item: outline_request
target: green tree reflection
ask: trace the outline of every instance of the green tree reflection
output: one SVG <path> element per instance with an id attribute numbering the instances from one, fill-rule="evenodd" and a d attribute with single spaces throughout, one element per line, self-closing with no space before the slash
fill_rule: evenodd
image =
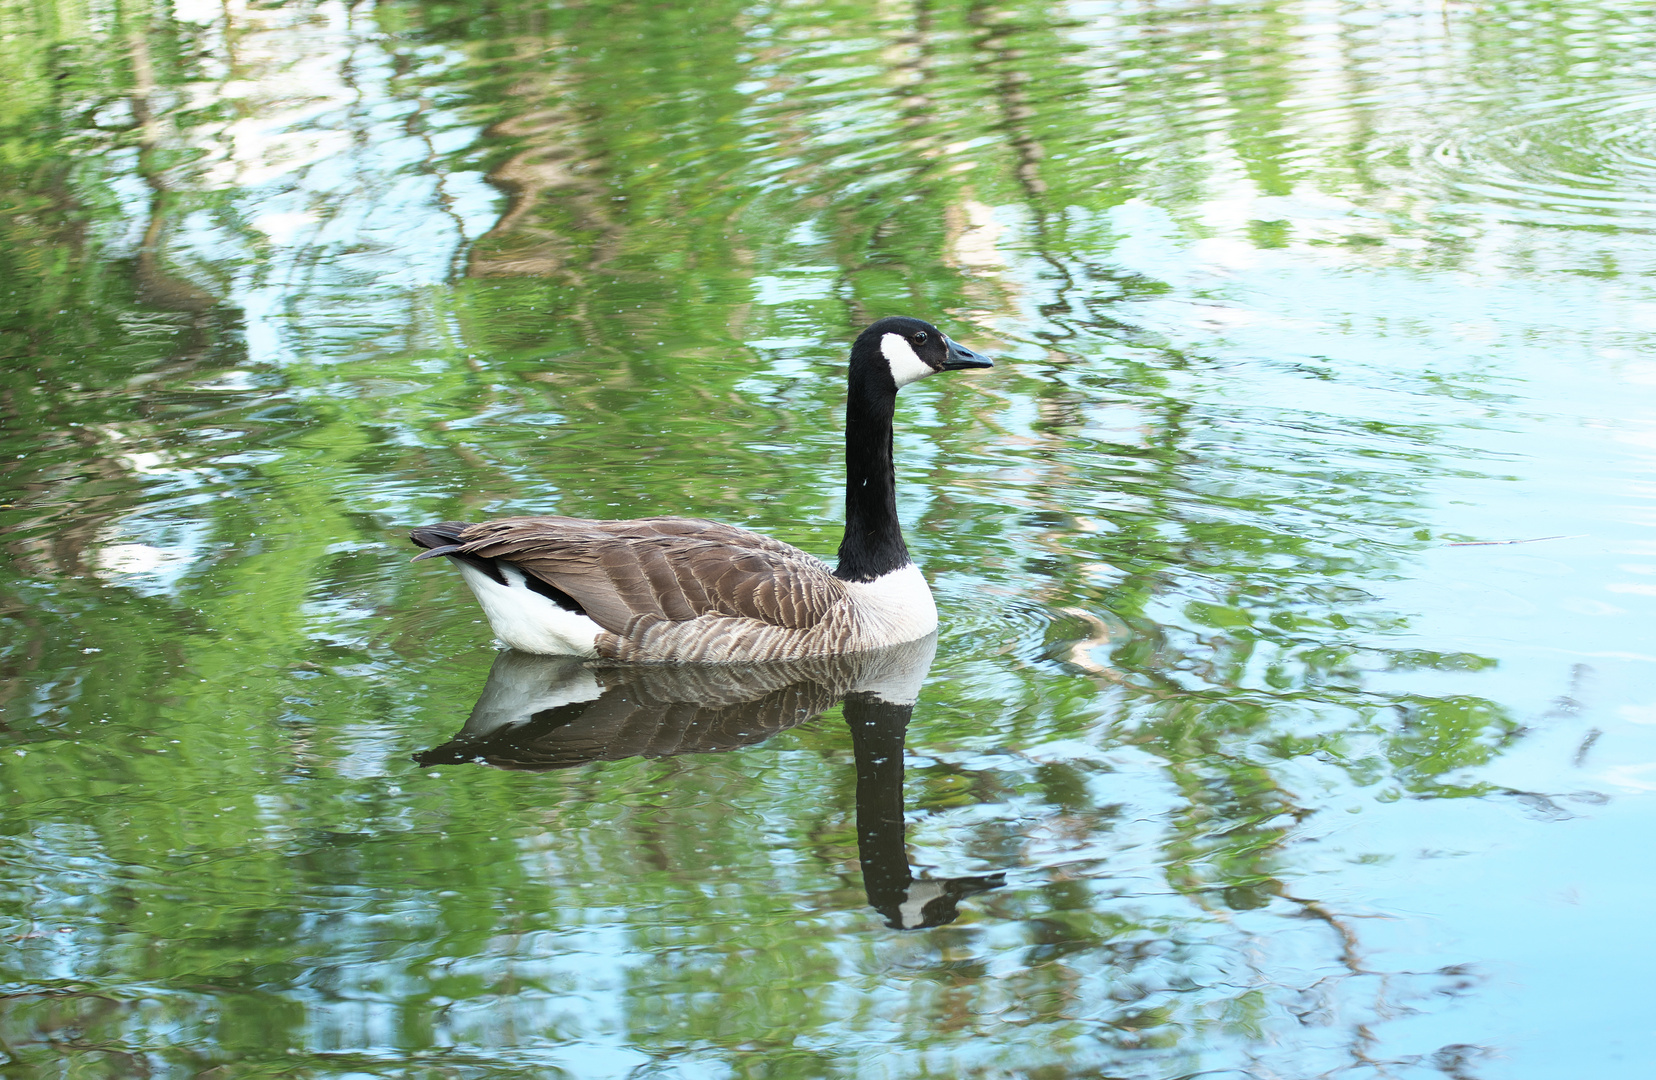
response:
<path id="1" fill-rule="evenodd" d="M 330 3 L 189 7 L 0 2 L 0 289 L 0 477 L 3 757 L 0 1044 L 23 1070 L 67 1053 L 89 1075 L 343 1075 L 408 1065 L 408 1076 L 559 1067 L 540 1051 L 562 1046 L 711 1061 L 737 1076 L 846 1076 L 891 1047 L 903 1075 L 962 1071 L 976 1040 L 984 1070 L 1033 1075 L 1169 1075 L 1248 1058 L 1295 990 L 1250 967 L 1248 912 L 1316 931 L 1322 973 L 1356 986 L 1319 1062 L 1367 1054 L 1364 1026 L 1409 979 L 1374 988 L 1356 933 L 1294 877 L 1295 831 L 1329 802 L 1285 779 L 1295 762 L 1327 762 L 1342 787 L 1397 798 L 1523 796 L 1475 778 L 1524 731 L 1495 698 L 1376 688 L 1378 672 L 1479 672 L 1486 657 L 1423 648 L 1372 590 L 1432 542 L 1424 481 L 1466 466 L 1453 429 L 1224 396 L 1227 358 L 1158 333 L 1136 311 L 1186 288 L 1122 266 L 1118 208 L 1148 200 L 1197 236 L 1196 205 L 1239 175 L 1263 198 L 1319 184 L 1383 202 L 1368 120 L 1308 134 L 1283 103 L 1301 82 L 1289 4 L 1148 6 L 1081 19 L 1051 5 Z M 835 715 L 729 760 L 628 761 L 559 776 L 416 777 L 405 755 L 465 714 L 491 658 L 469 602 L 446 576 L 406 569 L 398 532 L 411 522 L 542 510 L 596 517 L 679 511 L 746 523 L 824 553 L 836 535 L 842 344 L 862 321 L 897 309 L 936 317 L 966 342 L 1003 344 L 1012 358 L 984 388 L 905 399 L 902 480 L 909 530 L 946 611 L 943 657 L 916 717 L 909 790 L 957 861 L 1033 867 L 1024 882 L 900 957 L 859 913 L 849 744 Z M 1134 821 L 1098 759 L 1018 756 L 1060 741 L 1141 756 L 1170 793 L 1153 841 L 1154 896 L 1111 892 Z M 1301 227 L 1272 217 L 1250 225 L 1258 248 L 1289 243 Z M 1401 213 L 1362 218 L 1362 236 L 1415 227 Z M 1364 62 L 1343 52 L 1340 72 L 1362 87 Z"/>

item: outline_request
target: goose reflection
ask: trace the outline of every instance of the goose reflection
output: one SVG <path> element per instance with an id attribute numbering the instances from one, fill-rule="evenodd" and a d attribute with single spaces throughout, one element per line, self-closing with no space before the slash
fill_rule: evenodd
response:
<path id="1" fill-rule="evenodd" d="M 723 752 L 754 744 L 809 720 L 841 701 L 853 742 L 857 781 L 856 808 L 858 847 L 868 901 L 894 929 L 933 927 L 955 920 L 960 899 L 1002 885 L 1003 875 L 915 879 L 905 849 L 902 785 L 905 732 L 936 649 L 936 635 L 918 641 L 862 654 L 748 665 L 597 667 L 575 658 L 503 652 L 496 658 L 482 693 L 461 730 L 447 742 L 414 756 L 422 766 L 478 761 L 503 769 L 542 771 L 568 768 L 594 761 Z"/>

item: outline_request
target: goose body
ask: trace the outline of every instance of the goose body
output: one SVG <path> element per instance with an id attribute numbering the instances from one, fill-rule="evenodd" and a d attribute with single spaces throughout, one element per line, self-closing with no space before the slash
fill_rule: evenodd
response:
<path id="1" fill-rule="evenodd" d="M 415 559 L 448 556 L 476 596 L 496 636 L 514 649 L 534 653 L 649 662 L 748 662 L 798 659 L 865 651 L 923 638 L 937 628 L 936 609 L 925 579 L 909 557 L 896 514 L 892 422 L 898 388 L 935 372 L 993 366 L 920 319 L 884 318 L 860 334 L 851 352 L 846 419 L 847 521 L 835 569 L 800 549 L 751 531 L 698 518 L 663 517 L 610 521 L 557 517 L 521 517 L 475 524 L 447 522 L 415 529 L 410 538 L 425 550 Z"/>

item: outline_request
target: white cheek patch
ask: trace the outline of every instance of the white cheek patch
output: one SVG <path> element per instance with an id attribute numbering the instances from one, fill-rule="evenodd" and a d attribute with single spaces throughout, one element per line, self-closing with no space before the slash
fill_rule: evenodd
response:
<path id="1" fill-rule="evenodd" d="M 904 337 L 895 333 L 885 333 L 881 339 L 881 350 L 888 363 L 896 385 L 900 388 L 908 384 L 935 373 L 934 369 L 924 363 Z"/>

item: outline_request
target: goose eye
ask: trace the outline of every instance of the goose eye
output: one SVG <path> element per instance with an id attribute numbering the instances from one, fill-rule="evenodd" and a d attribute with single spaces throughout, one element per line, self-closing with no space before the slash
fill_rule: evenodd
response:
<path id="1" fill-rule="evenodd" d="M 918 344 L 922 344 L 927 341 L 929 336 L 927 332 L 924 331 L 920 331 L 913 335 L 913 340 Z"/>

